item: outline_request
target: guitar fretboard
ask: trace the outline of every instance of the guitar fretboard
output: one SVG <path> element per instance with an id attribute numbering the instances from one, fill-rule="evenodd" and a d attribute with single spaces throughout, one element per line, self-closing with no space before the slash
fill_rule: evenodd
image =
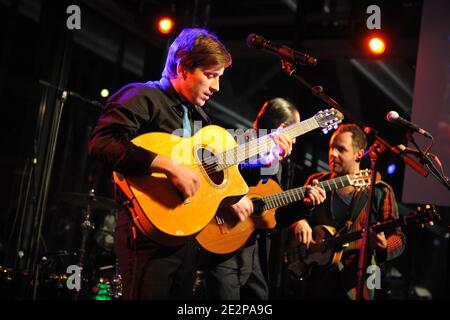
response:
<path id="1" fill-rule="evenodd" d="M 358 230 L 353 232 L 326 239 L 316 244 L 310 246 L 310 248 L 306 251 L 308 254 L 316 252 L 325 252 L 329 250 L 333 250 L 341 248 L 345 244 L 361 239 L 363 232 L 362 230 Z M 415 212 L 407 216 L 390 221 L 384 222 L 370 227 L 377 233 L 386 231 L 413 223 L 427 222 L 432 220 L 432 218 L 426 217 L 421 217 Z M 301 253 L 298 252 L 299 248 L 291 248 L 297 252 L 290 251 L 290 255 L 295 254 L 299 255 Z"/>
<path id="2" fill-rule="evenodd" d="M 275 144 L 271 135 L 266 135 L 259 138 L 237 146 L 222 153 L 216 155 L 216 164 L 215 171 L 219 172 L 231 166 L 252 158 L 260 154 L 263 154 L 267 152 L 276 145 Z M 320 127 L 314 116 L 308 119 L 298 123 L 293 124 L 280 130 L 288 139 L 293 139 L 308 132 Z"/>
<path id="3" fill-rule="evenodd" d="M 312 267 L 318 260 L 323 266 L 324 258 L 328 260 L 327 264 L 330 264 L 336 256 L 334 253 L 342 251 L 345 244 L 352 242 L 361 238 L 363 234 L 363 230 L 359 230 L 345 234 L 334 236 L 322 240 L 315 244 L 311 244 L 308 249 L 303 245 L 299 245 L 286 249 L 284 257 L 285 261 L 290 266 L 292 266 L 301 273 L 305 271 L 298 268 L 297 263 L 302 261 L 306 261 L 310 254 L 315 253 L 322 253 L 323 255 L 313 258 L 312 261 L 306 262 L 307 268 Z M 431 205 L 426 205 L 423 211 L 421 207 L 416 211 L 411 212 L 409 215 L 393 220 L 370 226 L 370 228 L 374 231 L 378 233 L 383 231 L 392 230 L 395 228 L 416 223 L 427 223 L 440 220 L 440 216 Z M 327 251 L 333 253 L 333 255 L 328 257 Z"/>
<path id="4" fill-rule="evenodd" d="M 263 210 L 267 210 L 270 209 L 284 206 L 304 199 L 306 192 L 306 186 L 303 186 L 285 191 L 275 194 L 263 197 L 256 200 L 263 203 Z M 321 182 L 320 181 L 319 186 L 323 188 L 327 192 L 345 187 L 351 185 L 351 182 L 348 175 L 343 176 Z"/>

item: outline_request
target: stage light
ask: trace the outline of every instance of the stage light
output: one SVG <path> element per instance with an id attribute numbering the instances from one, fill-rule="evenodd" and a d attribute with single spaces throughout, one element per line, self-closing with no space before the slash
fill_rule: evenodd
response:
<path id="1" fill-rule="evenodd" d="M 101 96 L 101 97 L 105 98 L 109 96 L 109 91 L 106 89 L 102 89 L 100 94 Z"/>
<path id="2" fill-rule="evenodd" d="M 161 17 L 160 20 L 159 18 L 157 23 L 158 31 L 161 33 L 166 35 L 172 32 L 173 29 L 175 25 L 174 21 L 172 18 L 165 16 L 167 17 Z"/>
<path id="3" fill-rule="evenodd" d="M 394 174 L 396 170 L 396 165 L 393 163 L 391 164 L 387 167 L 387 173 L 390 175 Z"/>
<path id="4" fill-rule="evenodd" d="M 386 49 L 386 45 L 384 39 L 383 39 L 380 37 L 371 37 L 368 42 L 368 47 L 369 45 L 370 52 L 376 55 L 380 55 L 384 53 Z"/>

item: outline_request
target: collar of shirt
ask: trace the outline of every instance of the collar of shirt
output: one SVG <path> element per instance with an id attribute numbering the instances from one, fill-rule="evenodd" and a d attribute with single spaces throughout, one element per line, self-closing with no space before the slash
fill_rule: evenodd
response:
<path id="1" fill-rule="evenodd" d="M 202 121 L 206 123 L 210 123 L 209 116 L 203 111 L 201 107 L 198 107 L 186 101 L 183 101 L 180 96 L 175 90 L 172 85 L 169 79 L 163 76 L 159 81 L 151 81 L 147 82 L 147 85 L 153 87 L 158 88 L 165 92 L 168 100 L 166 105 L 170 108 L 174 109 L 177 114 L 181 117 L 183 116 L 183 104 L 188 107 L 192 115 Z"/>
<path id="2" fill-rule="evenodd" d="M 185 105 L 190 111 L 191 112 L 195 109 L 194 107 L 190 102 L 182 100 L 180 96 L 174 88 L 171 83 L 169 79 L 165 77 L 163 77 L 159 80 L 159 84 L 160 88 L 166 92 L 173 104 L 169 105 L 169 107 L 175 108 L 176 112 L 180 115 L 182 116 L 183 114 L 183 110 L 182 105 Z"/>

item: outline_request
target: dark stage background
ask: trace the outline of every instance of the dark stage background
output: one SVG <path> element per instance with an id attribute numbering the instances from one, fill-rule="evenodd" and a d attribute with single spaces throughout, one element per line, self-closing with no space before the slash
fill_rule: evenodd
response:
<path id="1" fill-rule="evenodd" d="M 433 25 L 434 14 L 422 19 L 423 8 L 432 0 L 361 1 L 341 0 L 302 1 L 298 0 L 242 0 L 238 1 L 212 0 L 163 1 L 153 0 L 98 0 L 84 1 L 0 0 L 0 88 L 2 104 L 1 151 L 0 166 L 2 170 L 0 225 L 0 285 L 2 298 L 25 298 L 22 280 L 38 261 L 44 286 L 37 297 L 65 297 L 50 274 L 62 275 L 68 264 L 76 263 L 76 253 L 80 245 L 81 224 L 84 208 L 62 201 L 67 193 L 86 193 L 93 188 L 97 195 L 112 198 L 110 175 L 103 166 L 87 156 L 88 137 L 102 108 L 70 94 L 60 112 L 60 93 L 42 84 L 40 80 L 104 104 L 100 91 L 105 88 L 111 93 L 128 83 L 160 79 L 167 46 L 174 36 L 162 36 L 155 30 L 154 21 L 161 13 L 170 12 L 176 19 L 175 36 L 182 27 L 205 26 L 218 35 L 233 55 L 233 67 L 224 74 L 220 92 L 205 106 L 217 123 L 227 128 L 248 128 L 265 100 L 278 96 L 289 98 L 299 109 L 303 120 L 327 106 L 304 87 L 283 73 L 278 57 L 246 47 L 245 40 L 250 33 L 259 34 L 270 40 L 311 54 L 320 61 L 316 67 L 301 67 L 300 73 L 310 84 L 323 86 L 328 95 L 336 100 L 358 120 L 374 128 L 393 145 L 407 143 L 404 129 L 385 121 L 386 114 L 393 109 L 408 120 L 415 111 L 425 114 L 436 122 L 423 122 L 421 117 L 414 117 L 414 121 L 434 134 L 443 151 L 449 150 L 449 90 L 448 64 L 441 65 L 446 96 L 438 107 L 445 111 L 442 117 L 427 106 L 414 104 L 416 85 L 420 32 L 424 23 Z M 407 248 L 402 256 L 388 265 L 388 273 L 383 280 L 384 297 L 390 299 L 449 299 L 449 194 L 440 184 L 427 184 L 427 194 L 445 194 L 437 209 L 444 221 L 423 229 L 413 226 L 406 228 Z M 92 231 L 88 245 L 92 277 L 112 276 L 115 260 L 111 244 L 116 211 L 97 210 L 92 213 L 96 229 Z M 291 160 L 295 165 L 293 179 L 298 186 L 313 172 L 327 170 L 328 135 L 312 132 L 298 139 Z M 403 200 L 404 189 L 413 185 L 404 185 L 405 171 L 414 178 L 414 187 L 423 188 L 425 179 L 404 165 L 398 156 L 386 152 L 380 158 L 380 171 L 384 179 L 394 187 L 401 213 L 406 215 L 419 204 L 430 202 L 420 192 Z M 382 58 L 369 57 L 359 44 L 366 30 L 366 8 L 372 4 L 380 5 L 382 31 L 388 36 L 390 48 Z M 77 4 L 81 10 L 81 30 L 66 29 L 67 6 Z M 60 113 L 61 117 L 53 164 L 48 156 L 51 152 L 51 131 Z M 449 47 L 450 29 L 442 30 L 441 46 Z M 438 129 L 426 125 L 441 122 L 444 134 L 438 136 Z M 396 164 L 396 170 L 392 175 L 387 173 L 388 164 Z M 424 147 L 426 140 L 417 136 L 418 143 Z M 51 180 L 45 181 L 46 174 L 51 171 Z M 443 162 L 448 175 L 449 163 Z"/>

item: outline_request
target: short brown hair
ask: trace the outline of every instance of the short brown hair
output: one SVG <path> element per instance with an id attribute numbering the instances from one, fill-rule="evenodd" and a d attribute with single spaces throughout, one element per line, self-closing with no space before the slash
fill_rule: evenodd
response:
<path id="1" fill-rule="evenodd" d="M 334 137 L 341 134 L 346 132 L 350 132 L 352 135 L 352 144 L 354 148 L 354 150 L 366 149 L 367 145 L 367 139 L 365 134 L 360 128 L 360 127 L 354 124 L 341 124 L 333 134 L 333 138 Z"/>
<path id="2" fill-rule="evenodd" d="M 170 46 L 167 56 L 165 67 L 162 74 L 165 77 L 171 79 L 175 78 L 177 74 L 177 65 L 180 64 L 183 70 L 191 71 L 198 67 L 206 67 L 210 66 L 221 65 L 225 68 L 229 67 L 232 62 L 231 56 L 225 47 L 221 42 L 216 35 L 204 29 L 196 28 L 184 28 Z"/>

